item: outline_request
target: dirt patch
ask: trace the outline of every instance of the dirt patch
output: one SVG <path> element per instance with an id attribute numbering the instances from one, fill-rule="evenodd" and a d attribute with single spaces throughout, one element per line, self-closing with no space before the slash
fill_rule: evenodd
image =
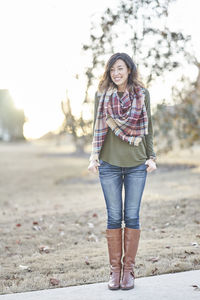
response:
<path id="1" fill-rule="evenodd" d="M 158 163 L 157 168 L 162 172 L 176 171 L 181 170 L 179 171 L 195 168 L 198 166 L 194 164 L 174 163 Z"/>
<path id="2" fill-rule="evenodd" d="M 99 179 L 97 178 L 80 177 L 79 177 L 70 177 L 62 179 L 56 181 L 56 184 L 90 184 L 88 185 L 93 184 L 97 184 L 99 183 Z"/>
<path id="3" fill-rule="evenodd" d="M 26 144 L 19 145 L 0 145 L 0 199 L 1 203 L 0 220 L 0 233 L 1 237 L 0 250 L 1 254 L 0 259 L 1 270 L 0 281 L 0 290 L 2 294 L 9 293 L 44 289 L 89 283 L 107 281 L 109 277 L 109 269 L 107 248 L 105 235 L 106 225 L 106 209 L 98 175 L 91 176 L 87 171 L 88 158 L 67 156 L 63 155 L 65 149 L 47 145 L 41 146 Z M 165 273 L 189 270 L 200 269 L 200 238 L 199 185 L 200 173 L 199 164 L 200 150 L 192 154 L 188 150 L 188 155 L 181 153 L 163 157 L 159 159 L 157 172 L 148 174 L 141 207 L 141 238 L 136 263 L 136 277 L 147 276 Z M 52 155 L 55 151 L 56 155 Z"/>

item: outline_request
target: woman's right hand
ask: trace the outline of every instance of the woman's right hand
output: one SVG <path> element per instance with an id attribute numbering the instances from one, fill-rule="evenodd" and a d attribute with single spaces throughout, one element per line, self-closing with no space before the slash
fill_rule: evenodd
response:
<path id="1" fill-rule="evenodd" d="M 95 159 L 94 161 L 92 160 L 89 165 L 88 168 L 88 169 L 91 173 L 96 174 L 98 171 L 98 166 L 100 166 L 99 161 L 98 163 Z"/>

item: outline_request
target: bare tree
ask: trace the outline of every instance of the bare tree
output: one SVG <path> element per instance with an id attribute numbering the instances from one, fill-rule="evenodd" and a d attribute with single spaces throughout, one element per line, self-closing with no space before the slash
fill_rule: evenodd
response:
<path id="1" fill-rule="evenodd" d="M 181 90 L 176 87 L 173 88 L 173 94 L 174 102 L 176 103 L 175 108 L 175 117 L 176 123 L 175 130 L 176 128 L 176 133 L 180 141 L 181 147 L 187 147 L 192 145 L 197 142 L 200 142 L 200 63 L 194 56 L 193 61 L 195 65 L 198 69 L 198 73 L 197 77 L 195 81 L 191 83 L 189 78 L 183 76 L 181 80 L 183 88 Z"/>
<path id="2" fill-rule="evenodd" d="M 176 86 L 172 87 L 172 96 L 174 101 L 174 105 L 167 105 L 163 99 L 162 103 L 157 105 L 155 112 L 153 115 L 154 130 L 155 140 L 155 145 L 157 149 L 157 153 L 163 152 L 167 152 L 172 149 L 176 145 L 182 148 L 189 147 L 196 143 L 200 143 L 200 64 L 195 57 L 190 61 L 195 64 L 198 69 L 198 74 L 196 80 L 191 83 L 191 79 L 185 76 L 182 76 L 179 82 L 176 82 Z"/>
<path id="3" fill-rule="evenodd" d="M 21 140 L 24 139 L 23 132 L 23 125 L 25 121 L 25 117 L 24 112 L 25 111 L 16 109 L 14 105 L 13 100 L 9 92 L 9 90 L 3 90 L 0 90 L 0 139 L 7 141 Z"/>
<path id="4" fill-rule="evenodd" d="M 91 56 L 91 65 L 86 69 L 87 85 L 85 101 L 88 102 L 88 90 L 99 73 L 99 69 L 105 64 L 105 58 L 116 52 L 124 52 L 118 49 L 132 53 L 132 57 L 136 63 L 145 75 L 147 87 L 156 76 L 163 76 L 166 72 L 170 72 L 179 67 L 181 59 L 188 56 L 187 46 L 190 36 L 185 36 L 180 32 L 171 31 L 167 26 L 167 21 L 169 6 L 175 0 L 127 0 L 125 1 L 120 1 L 118 7 L 114 8 L 106 8 L 99 20 L 97 16 L 94 21 L 91 26 L 90 43 L 82 45 L 87 54 Z"/>
<path id="5" fill-rule="evenodd" d="M 81 110 L 81 116 L 79 117 L 75 117 L 72 112 L 70 101 L 69 96 L 68 98 L 68 93 L 66 93 L 66 100 L 61 102 L 61 104 L 62 110 L 65 116 L 65 118 L 64 122 L 62 126 L 61 133 L 63 132 L 67 132 L 71 134 L 72 135 L 74 144 L 76 149 L 76 153 L 82 154 L 85 150 L 85 146 L 90 142 L 92 136 L 91 132 L 92 120 L 85 120 L 83 117 L 83 113 Z"/>

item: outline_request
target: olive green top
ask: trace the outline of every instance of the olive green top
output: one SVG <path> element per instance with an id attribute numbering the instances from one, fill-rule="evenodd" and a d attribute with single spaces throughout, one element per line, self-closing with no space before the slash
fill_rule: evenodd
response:
<path id="1" fill-rule="evenodd" d="M 148 118 L 148 135 L 144 136 L 138 146 L 131 145 L 117 137 L 112 130 L 108 126 L 108 131 L 103 144 L 100 152 L 99 159 L 100 159 L 114 165 L 122 167 L 133 167 L 139 165 L 143 163 L 151 156 L 156 156 L 156 155 L 153 149 L 153 130 L 151 114 L 150 101 L 150 97 L 149 93 L 147 89 L 145 89 L 145 104 L 147 112 Z M 94 133 L 94 127 L 96 119 L 97 111 L 100 98 L 96 91 L 95 98 L 94 116 L 93 127 L 93 135 Z M 120 98 L 123 96 L 123 92 L 118 93 Z"/>

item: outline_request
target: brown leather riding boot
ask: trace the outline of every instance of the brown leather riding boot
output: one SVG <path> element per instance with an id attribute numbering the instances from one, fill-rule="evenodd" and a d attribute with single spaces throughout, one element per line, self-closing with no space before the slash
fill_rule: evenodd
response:
<path id="1" fill-rule="evenodd" d="M 112 290 L 114 290 L 119 289 L 120 285 L 121 269 L 122 263 L 121 265 L 122 251 L 122 230 L 123 229 L 120 228 L 116 229 L 107 229 L 106 232 L 106 236 L 107 240 L 109 257 L 110 267 L 110 278 L 108 284 L 108 288 Z"/>
<path id="2" fill-rule="evenodd" d="M 120 285 L 122 290 L 128 290 L 134 288 L 134 278 L 135 280 L 134 269 L 135 259 L 138 247 L 140 236 L 140 230 L 138 229 L 133 229 L 125 227 L 124 230 L 124 248 L 123 267 L 123 273 L 122 280 Z"/>

